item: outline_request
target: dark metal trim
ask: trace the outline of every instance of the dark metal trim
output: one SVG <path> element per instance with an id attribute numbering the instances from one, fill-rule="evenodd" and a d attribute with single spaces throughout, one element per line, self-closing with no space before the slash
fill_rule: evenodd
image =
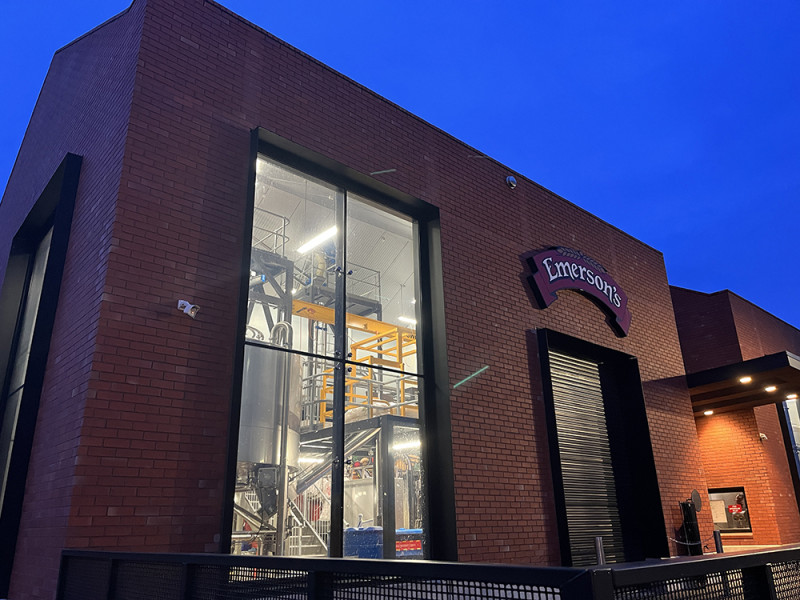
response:
<path id="1" fill-rule="evenodd" d="M 310 150 L 260 127 L 257 131 L 261 142 L 260 152 L 282 163 L 317 177 L 330 183 L 375 200 L 385 207 L 420 220 L 438 219 L 438 209 L 420 199 L 391 187 L 380 181 L 344 165 L 317 152 Z"/>
<path id="2" fill-rule="evenodd" d="M 345 402 L 346 382 L 344 362 L 347 342 L 346 331 L 346 279 L 344 275 L 346 268 L 346 233 L 347 195 L 345 191 L 343 200 L 337 203 L 335 209 L 335 219 L 337 228 L 336 241 L 336 272 L 334 340 L 334 355 L 335 353 L 332 435 L 331 498 L 331 517 L 328 553 L 329 557 L 343 557 L 344 493 L 345 451 Z"/>
<path id="3" fill-rule="evenodd" d="M 82 161 L 82 157 L 68 152 L 58 167 L 15 236 L 13 253 L 32 253 L 52 224 L 53 229 L 27 367 L 15 432 L 14 446 L 10 458 L 5 496 L 0 500 L 3 504 L 0 519 L 0 589 L 0 596 L 6 596 L 8 592 L 24 499 L 25 486 L 48 356 L 68 247 Z M 22 274 L 17 267 L 11 273 L 12 281 L 7 273 L 0 302 L 11 305 L 2 314 L 17 313 L 13 324 L 4 322 L 2 328 L 13 327 L 12 348 L 16 346 L 22 304 L 13 309 L 14 301 L 21 302 L 25 299 L 14 293 L 27 289 L 30 270 L 28 266 L 23 282 L 12 280 Z M 5 359 L 6 368 L 2 390 L 7 393 L 12 365 L 9 354 Z M 7 399 L 4 392 L 2 405 L 4 410 Z"/>
<path id="4" fill-rule="evenodd" d="M 395 491 L 395 485 L 394 462 L 392 449 L 394 434 L 394 427 L 391 421 L 385 415 L 380 417 L 380 429 L 379 452 L 381 469 L 379 475 L 380 479 L 379 483 L 381 492 L 382 539 L 383 559 L 396 559 L 396 546 Z"/>
<path id="5" fill-rule="evenodd" d="M 659 489 L 638 365 L 635 357 L 548 329 L 539 329 L 528 333 L 537 339 L 543 391 L 557 524 L 562 561 L 565 566 L 572 563 L 556 422 L 549 353 L 551 348 L 582 358 L 589 358 L 600 363 L 608 428 L 617 484 L 617 492 L 627 561 L 667 556 L 669 551 Z M 605 391 L 615 388 L 607 399 Z M 627 456 L 626 460 L 620 461 L 619 456 Z M 618 464 L 623 472 L 617 473 Z M 623 397 L 627 406 L 621 405 Z M 529 353 L 533 347 L 529 341 Z"/>
<path id="6" fill-rule="evenodd" d="M 785 401 L 776 405 L 776 409 L 780 425 L 789 468 L 791 475 L 795 498 L 798 508 L 800 512 L 800 457 L 798 457 L 797 449 L 800 440 L 795 440 L 791 426 L 788 408 Z"/>
<path id="7" fill-rule="evenodd" d="M 259 140 L 257 128 L 250 132 L 250 152 L 248 169 L 247 196 L 245 200 L 242 246 L 239 280 L 239 296 L 235 335 L 233 374 L 231 383 L 230 412 L 225 480 L 223 487 L 224 498 L 220 530 L 219 551 L 225 553 L 230 552 L 233 522 L 234 504 L 234 493 L 236 481 L 236 467 L 241 409 L 242 380 L 244 367 L 244 358 L 248 309 L 250 264 L 251 258 L 253 216 L 255 199 L 256 170 Z"/>
<path id="8" fill-rule="evenodd" d="M 420 300 L 417 304 L 417 319 L 422 333 L 418 353 L 422 366 L 420 405 L 421 428 L 423 437 L 422 451 L 425 483 L 428 503 L 427 520 L 424 525 L 428 535 L 425 558 L 440 561 L 453 561 L 458 559 L 457 530 L 450 402 L 450 388 L 447 347 L 440 223 L 437 208 L 428 219 L 417 218 L 418 234 L 413 237 L 419 245 L 418 252 L 419 260 L 417 282 Z"/>
<path id="9" fill-rule="evenodd" d="M 558 567 L 538 567 L 507 565 L 492 565 L 449 562 L 364 559 L 281 557 L 237 556 L 217 554 L 169 554 L 83 551 L 66 549 L 61 552 L 63 557 L 88 558 L 107 560 L 112 557 L 115 562 L 194 564 L 232 566 L 257 569 L 272 568 L 288 571 L 354 574 L 372 576 L 378 573 L 389 576 L 428 578 L 436 580 L 457 579 L 477 581 L 515 583 L 559 588 L 586 571 L 582 569 Z"/>
<path id="10" fill-rule="evenodd" d="M 734 380 L 741 376 L 759 374 L 765 372 L 786 368 L 800 370 L 800 358 L 788 351 L 784 351 L 729 365 L 709 369 L 689 374 L 686 377 L 689 388 L 697 394 L 696 388 L 713 385 L 730 380 Z"/>
<path id="11" fill-rule="evenodd" d="M 554 395 L 552 383 L 550 359 L 549 355 L 550 343 L 548 330 L 536 330 L 528 333 L 536 339 L 539 359 L 541 366 L 540 370 L 541 375 L 550 462 L 557 527 L 562 565 L 568 566 L 572 565 L 572 554 L 569 539 L 569 533 L 560 454 L 556 421 Z M 533 349 L 529 339 L 529 352 Z"/>
<path id="12" fill-rule="evenodd" d="M 366 197 L 377 202 L 384 208 L 415 220 L 414 244 L 418 244 L 419 263 L 416 276 L 420 300 L 417 304 L 419 329 L 424 333 L 418 351 L 421 374 L 416 373 L 420 386 L 420 420 L 424 441 L 422 450 L 428 509 L 425 530 L 428 534 L 426 542 L 426 557 L 436 560 L 457 560 L 457 546 L 454 479 L 444 309 L 444 299 L 439 218 L 438 208 L 304 147 L 258 127 L 251 132 L 251 167 L 245 228 L 252 227 L 252 215 L 255 196 L 255 164 L 260 154 L 346 190 Z M 244 235 L 239 324 L 237 335 L 237 356 L 234 373 L 240 374 L 232 387 L 232 404 L 227 485 L 235 485 L 235 463 L 238 433 L 238 418 L 244 345 L 254 343 L 244 339 L 246 316 L 250 246 L 250 230 L 246 229 Z M 229 543 L 232 524 L 232 487 L 226 490 L 226 511 L 221 545 Z M 344 521 L 332 515 L 331 548 L 337 544 L 334 522 Z M 321 357 L 333 361 L 345 359 L 346 348 L 339 348 L 343 357 Z M 343 275 L 336 286 L 346 295 Z M 341 242 L 345 240 L 344 227 L 340 227 Z M 349 364 L 341 361 L 342 371 Z"/>

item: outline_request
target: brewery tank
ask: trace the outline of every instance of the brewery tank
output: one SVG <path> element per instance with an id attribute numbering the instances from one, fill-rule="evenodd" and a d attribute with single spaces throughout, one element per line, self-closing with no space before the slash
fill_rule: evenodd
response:
<path id="1" fill-rule="evenodd" d="M 292 469 L 298 468 L 299 442 L 299 433 L 301 418 L 301 396 L 302 376 L 300 356 L 287 352 L 266 347 L 245 345 L 238 451 L 237 461 L 265 465 L 281 465 L 282 436 L 285 430 L 286 466 Z M 281 426 L 285 414 L 286 426 Z M 283 404 L 288 401 L 288 407 Z"/>

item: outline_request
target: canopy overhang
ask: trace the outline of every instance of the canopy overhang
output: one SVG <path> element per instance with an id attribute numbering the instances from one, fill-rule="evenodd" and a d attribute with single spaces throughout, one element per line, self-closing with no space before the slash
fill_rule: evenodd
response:
<path id="1" fill-rule="evenodd" d="M 694 413 L 697 417 L 710 409 L 716 413 L 726 412 L 770 404 L 774 404 L 798 397 L 800 393 L 800 357 L 785 351 L 745 361 L 686 375 Z"/>

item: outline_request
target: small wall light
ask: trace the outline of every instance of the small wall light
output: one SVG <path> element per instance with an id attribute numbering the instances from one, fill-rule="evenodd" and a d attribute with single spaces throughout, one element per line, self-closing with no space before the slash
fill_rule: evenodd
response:
<path id="1" fill-rule="evenodd" d="M 752 382 L 752 377 L 748 376 L 744 376 L 740 378 L 739 377 L 739 382 L 743 384 L 747 384 L 751 382 Z"/>
<path id="2" fill-rule="evenodd" d="M 760 442 L 761 441 L 766 441 L 768 440 L 768 436 L 764 433 L 759 433 Z"/>
<path id="3" fill-rule="evenodd" d="M 185 300 L 178 300 L 177 308 L 189 316 L 194 319 L 199 310 L 199 306 L 192 304 Z"/>

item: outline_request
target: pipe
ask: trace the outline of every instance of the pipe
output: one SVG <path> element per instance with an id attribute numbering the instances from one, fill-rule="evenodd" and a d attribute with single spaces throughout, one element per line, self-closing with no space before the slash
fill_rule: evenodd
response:
<path id="1" fill-rule="evenodd" d="M 598 565 L 606 564 L 606 561 L 603 544 L 603 536 L 595 536 L 595 549 L 597 560 Z"/>
<path id="2" fill-rule="evenodd" d="M 288 502 L 288 462 L 287 458 L 290 378 L 291 356 L 288 352 L 285 356 L 282 383 L 282 388 L 280 396 L 282 404 L 280 426 L 281 437 L 280 446 L 280 479 L 278 493 L 278 511 L 276 527 L 276 546 L 277 554 L 281 556 L 284 554 L 284 548 Z M 292 338 L 292 329 L 290 324 L 286 322 L 280 322 L 275 324 L 271 333 L 271 342 L 278 345 L 281 337 L 285 337 L 282 346 L 287 350 L 291 348 Z"/>

